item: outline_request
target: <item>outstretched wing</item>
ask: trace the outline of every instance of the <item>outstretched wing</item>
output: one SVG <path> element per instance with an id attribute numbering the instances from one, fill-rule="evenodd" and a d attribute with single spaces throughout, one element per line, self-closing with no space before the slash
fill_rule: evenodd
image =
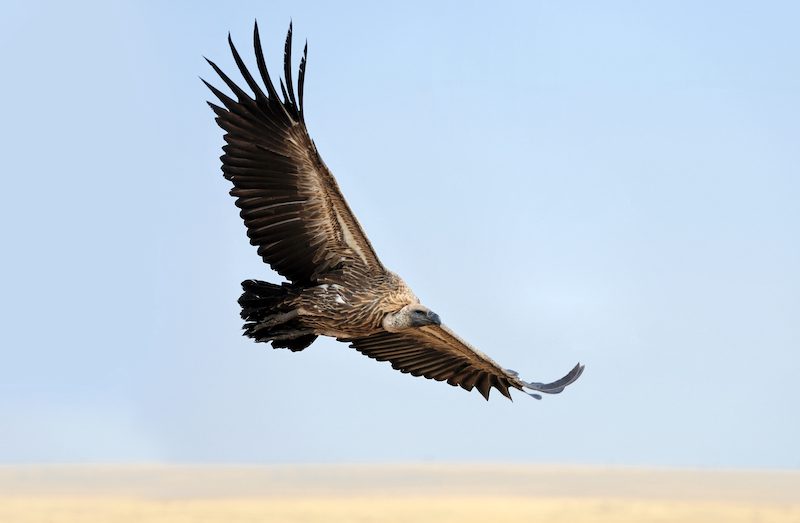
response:
<path id="1" fill-rule="evenodd" d="M 476 387 L 487 400 L 492 386 L 510 399 L 509 387 L 523 391 L 530 390 L 536 391 L 528 394 L 540 400 L 538 392 L 552 394 L 560 393 L 564 388 L 578 379 L 584 368 L 581 364 L 576 365 L 566 376 L 552 383 L 530 383 L 519 378 L 516 372 L 504 369 L 490 358 L 464 341 L 444 325 L 410 329 L 396 333 L 383 332 L 366 337 L 340 340 L 351 343 L 352 347 L 371 358 L 381 361 L 390 361 L 394 369 L 417 376 L 421 376 L 461 387 L 468 391 Z"/>
<path id="2" fill-rule="evenodd" d="M 385 270 L 358 222 L 343 197 L 334 178 L 320 157 L 304 123 L 303 96 L 307 51 L 307 44 L 300 64 L 296 97 L 291 72 L 292 28 L 290 24 L 285 44 L 284 63 L 285 82 L 280 80 L 282 100 L 273 85 L 266 67 L 256 23 L 254 34 L 254 45 L 259 72 L 267 93 L 263 91 L 244 64 L 229 35 L 228 39 L 233 56 L 243 78 L 253 93 L 253 97 L 238 86 L 213 63 L 209 63 L 236 97 L 231 98 L 203 80 L 224 106 L 208 103 L 217 115 L 216 121 L 226 133 L 222 168 L 225 178 L 234 183 L 231 193 L 241 211 L 250 240 L 264 261 L 280 274 L 297 283 L 312 283 L 328 271 L 340 269 L 364 275 Z"/>

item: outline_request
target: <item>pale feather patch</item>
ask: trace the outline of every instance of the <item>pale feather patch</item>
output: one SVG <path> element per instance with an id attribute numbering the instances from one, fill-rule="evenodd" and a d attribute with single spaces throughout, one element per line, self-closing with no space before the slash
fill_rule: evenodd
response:
<path id="1" fill-rule="evenodd" d="M 337 221 L 342 232 L 343 239 L 347 246 L 361 258 L 365 265 L 369 265 L 366 255 L 362 250 L 356 241 L 351 232 L 337 211 L 335 212 Z"/>

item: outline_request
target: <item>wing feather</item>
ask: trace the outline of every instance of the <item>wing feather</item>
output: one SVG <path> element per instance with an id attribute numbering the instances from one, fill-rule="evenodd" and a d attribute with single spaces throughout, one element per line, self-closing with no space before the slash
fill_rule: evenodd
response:
<path id="1" fill-rule="evenodd" d="M 409 329 L 398 333 L 382 332 L 366 337 L 340 340 L 349 342 L 353 348 L 373 359 L 390 362 L 393 368 L 417 376 L 421 376 L 461 387 L 468 391 L 476 388 L 488 400 L 492 387 L 511 400 L 509 389 L 514 388 L 522 391 L 531 390 L 552 394 L 560 392 L 579 377 L 584 367 L 579 364 L 566 376 L 552 383 L 529 383 L 519 378 L 514 371 L 505 370 L 490 358 L 464 341 L 444 325 Z M 529 394 L 538 398 L 538 394 Z"/>
<path id="2" fill-rule="evenodd" d="M 281 109 L 280 114 L 286 114 L 282 104 L 274 104 L 274 101 L 278 100 L 278 95 L 271 80 L 265 61 L 257 22 L 255 22 L 254 27 L 253 43 L 256 56 L 257 66 L 263 82 L 268 91 L 269 98 L 273 103 L 269 104 L 270 111 L 274 111 L 277 106 Z"/>
<path id="3" fill-rule="evenodd" d="M 297 106 L 297 104 L 294 93 L 291 66 L 292 39 L 293 30 L 291 21 L 289 27 L 285 43 L 284 54 L 284 74 L 286 81 L 286 86 L 289 93 L 289 99 L 292 105 Z"/>
<path id="4" fill-rule="evenodd" d="M 229 96 L 203 80 L 222 105 L 210 104 L 219 126 L 225 131 L 222 164 L 223 176 L 234 184 L 230 194 L 235 197 L 250 240 L 264 261 L 279 273 L 296 283 L 312 283 L 328 272 L 349 268 L 348 274 L 363 277 L 386 272 L 308 134 L 302 113 L 307 57 L 307 45 L 301 60 L 296 96 L 291 72 L 292 28 L 290 24 L 284 47 L 284 78 L 278 78 L 283 98 L 277 92 L 267 69 L 256 23 L 253 36 L 257 67 L 265 89 L 248 70 L 229 34 L 228 41 L 234 61 L 252 95 L 240 87 L 212 61 L 207 61 L 234 96 Z"/>

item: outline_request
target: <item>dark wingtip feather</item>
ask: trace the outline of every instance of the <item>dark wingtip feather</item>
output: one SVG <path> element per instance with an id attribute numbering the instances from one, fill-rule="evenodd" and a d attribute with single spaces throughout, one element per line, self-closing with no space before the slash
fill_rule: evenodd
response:
<path id="1" fill-rule="evenodd" d="M 299 111 L 301 120 L 305 121 L 304 120 L 304 87 L 305 75 L 307 60 L 307 56 L 308 44 L 307 39 L 304 46 L 303 55 L 299 66 L 298 87 Z"/>
<path id="2" fill-rule="evenodd" d="M 208 101 L 206 102 L 209 106 L 218 116 L 222 116 L 227 113 L 228 113 L 228 110 L 221 107 L 213 103 L 213 102 Z"/>
<path id="3" fill-rule="evenodd" d="M 479 378 L 475 384 L 475 386 L 484 397 L 488 401 L 489 400 L 492 384 L 490 376 L 488 374 L 484 374 Z"/>
<path id="4" fill-rule="evenodd" d="M 233 42 L 230 32 L 228 34 L 228 43 L 235 62 L 242 76 L 253 92 L 257 101 L 264 107 L 268 106 L 268 99 L 252 76 L 244 63 Z"/>
<path id="5" fill-rule="evenodd" d="M 513 402 L 513 399 L 510 394 L 508 387 L 506 383 L 503 379 L 494 379 L 494 387 L 502 393 L 506 397 Z"/>
<path id="6" fill-rule="evenodd" d="M 254 29 L 253 38 L 257 64 L 258 69 L 270 97 L 276 101 L 278 101 L 278 95 L 272 82 L 267 69 L 262 48 L 257 20 L 254 25 Z"/>
<path id="7" fill-rule="evenodd" d="M 248 94 L 244 91 L 219 68 L 214 62 L 207 58 L 205 59 L 223 81 L 238 98 L 239 102 L 244 103 L 252 102 L 253 101 Z"/>
<path id="8" fill-rule="evenodd" d="M 287 94 L 287 90 L 284 84 L 283 79 L 279 79 L 279 82 L 281 90 L 283 95 L 284 101 L 285 104 L 289 104 L 289 99 Z"/>
<path id="9" fill-rule="evenodd" d="M 201 78 L 201 80 L 212 92 L 227 108 L 229 108 L 237 103 L 232 99 L 223 93 L 211 84 L 205 80 Z"/>
<path id="10" fill-rule="evenodd" d="M 290 22 L 285 44 L 284 55 L 284 74 L 286 85 L 286 91 L 288 91 L 288 102 L 289 100 L 296 111 L 297 109 L 297 103 L 294 92 L 293 85 L 291 66 L 292 38 L 293 31 L 292 22 Z"/>

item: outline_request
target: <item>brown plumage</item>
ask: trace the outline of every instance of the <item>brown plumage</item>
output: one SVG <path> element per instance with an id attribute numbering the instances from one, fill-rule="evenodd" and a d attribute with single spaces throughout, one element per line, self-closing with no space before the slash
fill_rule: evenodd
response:
<path id="1" fill-rule="evenodd" d="M 548 384 L 526 382 L 456 336 L 441 323 L 437 314 L 424 307 L 403 280 L 383 266 L 306 130 L 303 108 L 307 45 L 300 62 L 296 96 L 291 73 L 292 25 L 285 41 L 284 78 L 279 81 L 282 99 L 276 90 L 266 67 L 256 24 L 253 38 L 257 65 L 266 93 L 246 68 L 229 35 L 228 40 L 236 64 L 253 96 L 241 89 L 212 62 L 208 62 L 233 93 L 233 99 L 204 81 L 223 106 L 209 103 L 221 128 L 226 131 L 222 171 L 234 186 L 230 193 L 235 197 L 249 237 L 262 259 L 290 282 L 279 285 L 253 280 L 242 282 L 244 293 L 240 299 L 245 335 L 259 341 L 295 351 L 304 349 L 320 335 L 333 336 L 375 360 L 391 362 L 394 369 L 469 389 L 477 388 L 487 400 L 493 387 L 509 398 L 512 387 L 540 399 L 538 392 L 558 393 L 580 376 L 584 367 L 578 363 L 564 378 Z"/>

